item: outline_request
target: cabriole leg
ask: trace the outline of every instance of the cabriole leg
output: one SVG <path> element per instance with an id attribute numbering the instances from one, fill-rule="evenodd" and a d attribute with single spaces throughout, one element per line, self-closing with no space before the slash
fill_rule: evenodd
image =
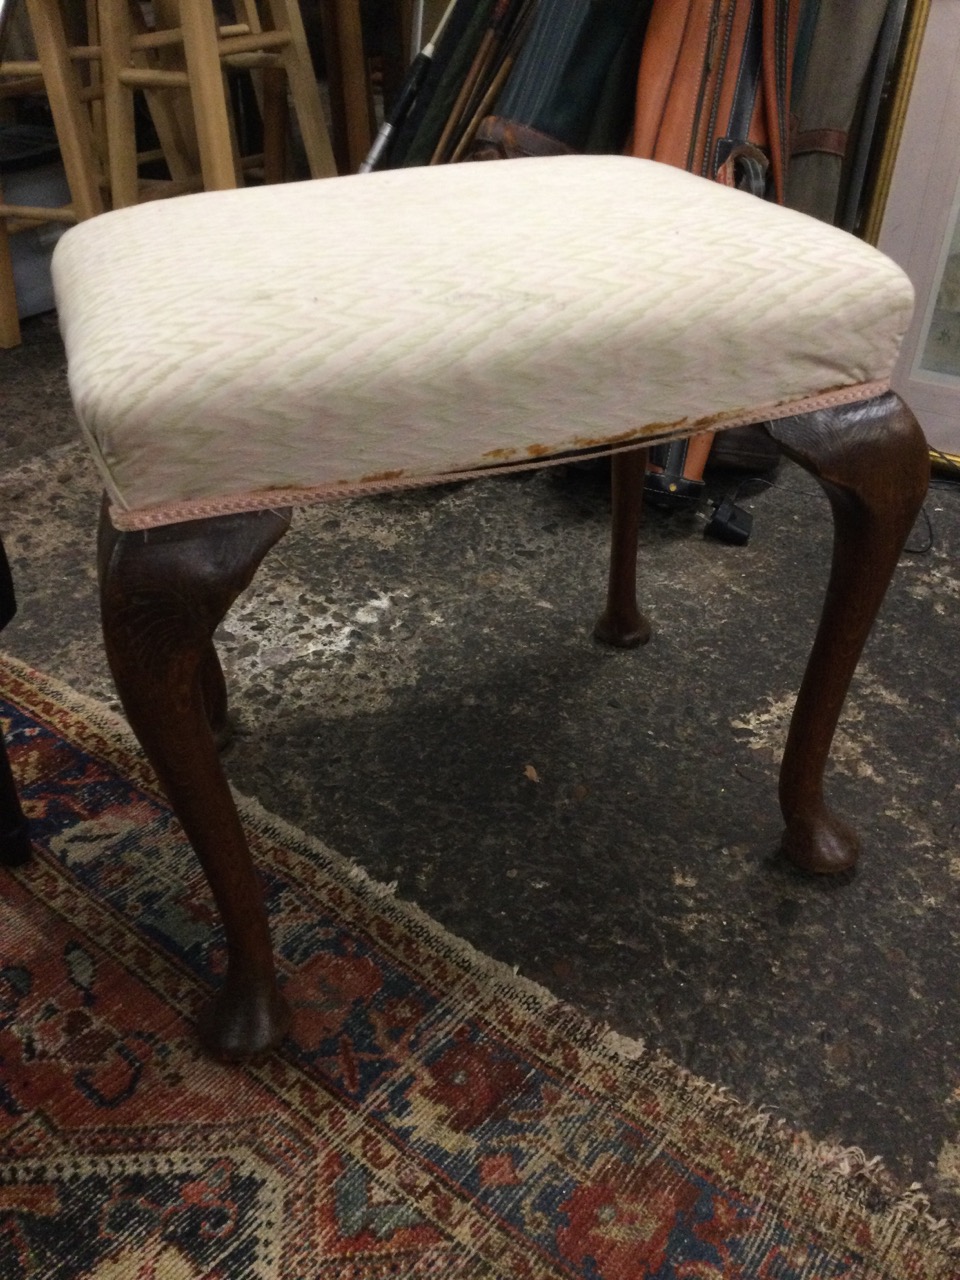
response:
<path id="1" fill-rule="evenodd" d="M 0 732 L 0 866 L 21 866 L 29 860 L 31 852 L 29 826 L 21 807 L 16 785 L 10 766 L 4 740 Z"/>
<path id="2" fill-rule="evenodd" d="M 818 479 L 829 497 L 834 517 L 834 544 L 831 570 L 820 623 L 792 718 L 780 773 L 780 802 L 786 825 L 782 850 L 799 867 L 809 872 L 828 873 L 851 869 L 860 854 L 857 834 L 827 808 L 823 798 L 823 773 L 841 709 L 862 650 L 926 492 L 929 478 L 929 449 L 914 416 L 896 395 L 889 393 L 870 402 L 836 408 L 770 423 L 767 429 L 788 455 Z"/>
<path id="3" fill-rule="evenodd" d="M 648 454 L 647 449 L 638 449 L 614 455 L 611 459 L 612 508 L 610 564 L 606 607 L 594 627 L 594 638 L 615 647 L 630 648 L 647 643 L 651 634 L 650 622 L 639 612 L 636 594 L 637 548 L 642 505 L 643 486 Z"/>
<path id="4" fill-rule="evenodd" d="M 260 512 L 213 518 L 141 532 L 116 533 L 105 512 L 101 515 L 100 568 L 102 621 L 108 659 L 124 709 L 205 871 L 224 924 L 229 962 L 223 986 L 201 1021 L 200 1035 L 208 1049 L 221 1059 L 240 1060 L 264 1054 L 281 1039 L 289 1023 L 289 1009 L 278 989 L 270 936 L 260 889 L 250 853 L 219 759 L 216 738 L 226 726 L 226 699 L 222 673 L 212 645 L 212 634 L 237 596 L 248 585 L 264 555 L 290 526 L 288 513 Z"/>

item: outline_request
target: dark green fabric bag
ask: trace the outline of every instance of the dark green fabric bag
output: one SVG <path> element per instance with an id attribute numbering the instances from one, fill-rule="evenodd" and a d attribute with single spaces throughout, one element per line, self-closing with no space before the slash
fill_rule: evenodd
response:
<path id="1" fill-rule="evenodd" d="M 786 205 L 832 223 L 838 221 L 838 202 L 845 162 L 848 156 L 850 134 L 889 0 L 818 0 L 801 20 L 802 31 L 805 17 L 810 27 L 801 65 L 797 63 L 792 105 L 793 122 L 791 155 L 786 184 Z"/>
<path id="2" fill-rule="evenodd" d="M 542 0 L 521 54 L 494 108 L 493 115 L 527 126 L 557 140 L 573 151 L 617 152 L 623 148 L 629 128 L 633 89 L 641 42 L 652 0 L 597 0 L 585 5 L 582 0 Z"/>

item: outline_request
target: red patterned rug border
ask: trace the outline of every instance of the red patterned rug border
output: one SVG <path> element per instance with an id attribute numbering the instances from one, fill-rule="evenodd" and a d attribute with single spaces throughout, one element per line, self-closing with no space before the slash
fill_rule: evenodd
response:
<path id="1" fill-rule="evenodd" d="M 395 898 L 392 886 L 380 884 L 316 839 L 266 811 L 256 800 L 236 797 L 256 855 L 282 871 L 287 868 L 329 901 L 333 891 L 336 909 L 397 963 L 458 997 L 469 1016 L 490 1027 L 497 1036 L 521 1042 L 525 1052 L 569 1080 L 572 1086 L 606 1098 L 641 1127 L 657 1121 L 640 1102 L 654 1095 L 683 1104 L 681 1131 L 662 1140 L 665 1149 L 673 1136 L 686 1162 L 702 1166 L 719 1183 L 724 1175 L 709 1154 L 733 1132 L 755 1162 L 749 1178 L 739 1177 L 736 1189 L 766 1200 L 773 1180 L 779 1185 L 782 1204 L 795 1220 L 829 1236 L 856 1238 L 866 1231 L 888 1265 L 870 1275 L 897 1277 L 897 1267 L 918 1275 L 926 1257 L 937 1270 L 960 1251 L 960 1232 L 954 1223 L 933 1218 L 917 1186 L 899 1190 L 879 1159 L 868 1158 L 862 1151 L 819 1142 L 766 1109 L 746 1106 L 724 1089 L 686 1071 L 655 1050 L 596 1025 L 540 987 L 447 932 L 414 904 Z M 37 719 L 71 740 L 82 736 L 85 748 L 109 760 L 149 796 L 163 802 L 163 795 L 125 721 L 116 712 L 6 655 L 0 655 L 5 692 Z M 308 1105 L 311 1116 L 336 1110 L 333 1099 L 307 1078 L 291 1079 L 291 1063 L 274 1059 L 254 1069 L 254 1074 L 296 1110 Z M 184 973 L 178 1001 L 185 1010 L 199 984 Z M 151 958 L 170 972 L 179 972 L 174 960 Z"/>

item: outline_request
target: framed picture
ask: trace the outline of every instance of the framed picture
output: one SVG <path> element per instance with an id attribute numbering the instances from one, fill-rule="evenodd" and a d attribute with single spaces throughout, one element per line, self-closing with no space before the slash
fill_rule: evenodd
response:
<path id="1" fill-rule="evenodd" d="M 954 456 L 960 455 L 960 126 L 960 0 L 933 0 L 924 7 L 922 31 L 914 31 L 913 66 L 906 65 L 911 84 L 899 86 L 905 107 L 901 121 L 877 238 L 878 246 L 898 262 L 912 278 L 917 294 L 917 305 L 894 376 L 894 386 L 914 410 L 933 448 Z"/>

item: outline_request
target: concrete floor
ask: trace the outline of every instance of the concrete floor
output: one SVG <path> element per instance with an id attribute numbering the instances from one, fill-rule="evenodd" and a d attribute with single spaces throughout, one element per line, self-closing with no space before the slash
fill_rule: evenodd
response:
<path id="1" fill-rule="evenodd" d="M 858 874 L 840 883 L 802 877 L 777 858 L 776 763 L 824 585 L 830 537 L 827 502 L 804 472 L 782 464 L 775 485 L 745 500 L 756 520 L 750 545 L 734 548 L 703 539 L 704 518 L 649 514 L 643 533 L 643 601 L 657 628 L 648 648 L 624 654 L 598 647 L 589 636 L 603 587 L 609 505 L 602 470 L 566 468 L 304 511 L 223 628 L 222 647 L 239 732 L 227 763 L 236 786 L 389 882 L 452 930 L 622 1032 L 659 1045 L 690 1068 L 820 1137 L 881 1155 L 902 1182 L 922 1182 L 938 1211 L 960 1215 L 960 989 L 957 982 L 960 887 L 957 641 L 960 586 L 960 487 L 935 488 L 927 505 L 933 549 L 904 557 L 854 687 L 834 754 L 829 788 L 836 806 L 859 824 L 867 848 Z M 0 354 L 0 515 L 22 608 L 1 642 L 10 651 L 105 701 L 114 697 L 100 649 L 92 568 L 98 482 L 75 436 L 55 322 L 48 316 L 26 323 L 22 348 Z M 922 521 L 910 541 L 919 548 L 928 536 Z"/>

